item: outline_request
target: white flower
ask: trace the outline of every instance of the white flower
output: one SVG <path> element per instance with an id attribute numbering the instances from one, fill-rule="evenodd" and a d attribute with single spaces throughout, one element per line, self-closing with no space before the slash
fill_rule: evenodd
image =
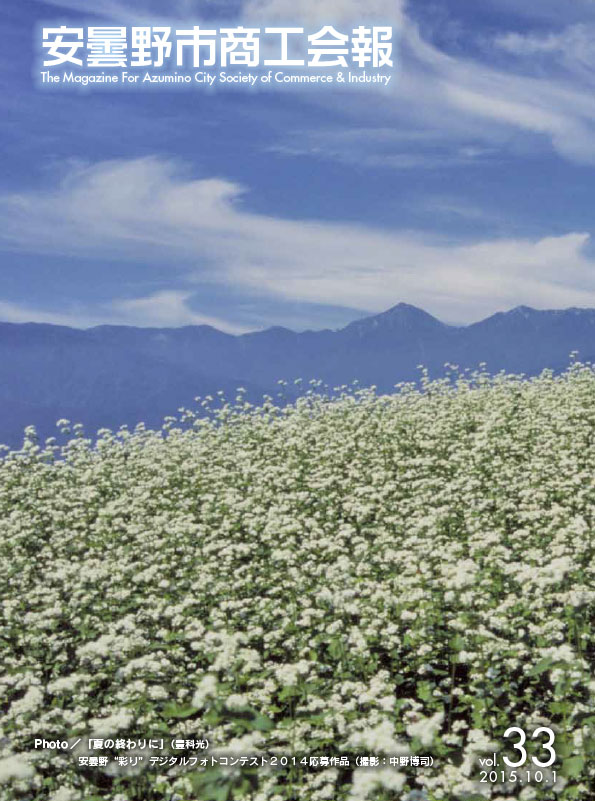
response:
<path id="1" fill-rule="evenodd" d="M 81 682 L 85 681 L 84 677 L 74 674 L 65 677 L 61 677 L 53 681 L 48 684 L 48 691 L 53 694 L 73 691 Z"/>
<path id="2" fill-rule="evenodd" d="M 215 676 L 210 674 L 208 674 L 202 678 L 192 698 L 192 706 L 199 708 L 199 709 L 204 707 L 206 701 L 216 696 L 217 694 L 217 680 Z"/>
<path id="3" fill-rule="evenodd" d="M 20 755 L 13 755 L 0 760 L 0 783 L 6 783 L 12 780 L 26 779 L 30 778 L 34 775 L 34 771 L 31 765 Z"/>
<path id="4" fill-rule="evenodd" d="M 565 716 L 572 722 L 595 715 L 595 684 L 586 657 L 595 649 L 595 631 L 585 616 L 595 597 L 591 530 L 593 479 L 591 398 L 595 398 L 595 368 L 579 368 L 561 376 L 545 375 L 531 380 L 484 375 L 402 388 L 392 396 L 340 389 L 332 401 L 316 395 L 318 383 L 293 407 L 251 408 L 198 409 L 186 431 L 173 417 L 167 433 L 142 427 L 103 434 L 94 447 L 80 438 L 42 454 L 32 441 L 26 451 L 0 452 L 0 616 L 5 624 L 1 687 L 5 714 L 0 727 L 0 769 L 6 801 L 18 790 L 35 796 L 41 779 L 31 771 L 51 764 L 60 801 L 76 786 L 79 798 L 93 795 L 94 787 L 77 768 L 76 758 L 89 755 L 88 738 L 152 738 L 167 725 L 175 739 L 208 738 L 212 750 L 284 754 L 311 753 L 312 743 L 335 744 L 346 753 L 407 756 L 413 737 L 423 750 L 433 748 L 444 726 L 442 712 L 427 711 L 432 703 L 452 706 L 451 732 L 444 736 L 444 757 L 422 771 L 411 793 L 398 771 L 356 770 L 351 787 L 342 783 L 343 770 L 304 770 L 300 793 L 305 801 L 343 801 L 384 796 L 411 801 L 455 801 L 477 792 L 487 799 L 500 791 L 477 785 L 478 759 L 502 748 L 485 734 L 500 731 L 504 721 L 524 727 L 528 741 L 537 725 L 563 731 L 565 715 L 555 712 L 560 678 L 572 684 Z M 193 795 L 176 768 L 166 766 L 150 775 L 168 797 Z M 278 770 L 263 771 L 252 801 L 282 801 Z M 71 755 L 30 745 L 44 736 L 83 736 Z M 236 711 L 246 705 L 271 723 L 244 735 Z M 587 764 L 574 801 L 592 801 Z M 573 726 L 575 753 L 584 748 L 588 730 Z M 523 679 L 538 664 L 550 666 L 537 684 Z M 499 699 L 472 714 L 469 699 Z M 199 715 L 215 701 L 222 715 Z M 113 790 L 111 801 L 127 801 L 125 792 Z M 450 757 L 462 750 L 462 764 Z"/>
<path id="5" fill-rule="evenodd" d="M 104 718 L 93 718 L 89 720 L 89 727 L 93 737 L 110 737 L 127 729 L 131 725 L 133 718 L 133 714 L 128 710 L 119 710 Z"/>
<path id="6" fill-rule="evenodd" d="M 231 694 L 225 699 L 225 705 L 228 709 L 233 710 L 239 710 L 245 708 L 248 704 L 248 698 L 244 695 L 237 693 Z"/>
<path id="7" fill-rule="evenodd" d="M 378 790 L 385 789 L 395 792 L 399 792 L 402 788 L 406 779 L 405 775 L 393 770 L 388 769 L 374 770 L 368 770 L 364 768 L 358 768 L 353 772 L 352 784 L 348 797 L 349 801 L 363 801 L 370 798 L 372 793 L 376 794 Z"/>
<path id="8" fill-rule="evenodd" d="M 362 747 L 368 749 L 370 753 L 381 753 L 393 755 L 402 755 L 410 753 L 407 745 L 395 739 L 394 724 L 389 720 L 384 720 L 377 725 L 359 732 L 354 732 L 350 737 L 347 744 L 351 746 Z"/>
<path id="9" fill-rule="evenodd" d="M 418 721 L 408 724 L 406 728 L 407 734 L 411 737 L 418 737 L 422 745 L 426 747 L 431 745 L 435 736 L 440 729 L 444 718 L 444 711 L 440 711 L 429 718 L 423 718 Z"/>
<path id="10" fill-rule="evenodd" d="M 303 661 L 295 664 L 286 664 L 280 665 L 275 668 L 275 676 L 281 686 L 293 686 L 298 683 L 300 675 L 302 675 L 308 671 L 309 667 L 308 662 Z"/>
<path id="11" fill-rule="evenodd" d="M 11 715 L 17 716 L 24 715 L 37 709 L 41 704 L 43 700 L 43 691 L 37 686 L 30 686 L 23 697 L 12 704 L 10 711 Z"/>
<path id="12" fill-rule="evenodd" d="M 61 787 L 50 796 L 50 801 L 77 801 L 81 793 L 72 789 Z"/>

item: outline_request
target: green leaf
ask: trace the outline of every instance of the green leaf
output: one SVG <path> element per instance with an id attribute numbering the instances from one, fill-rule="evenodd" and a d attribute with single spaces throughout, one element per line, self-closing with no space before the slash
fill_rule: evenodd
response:
<path id="1" fill-rule="evenodd" d="M 536 676 L 540 675 L 549 669 L 553 663 L 554 660 L 550 657 L 545 657 L 536 664 L 528 673 L 529 676 Z"/>
<path id="2" fill-rule="evenodd" d="M 231 791 L 231 783 L 226 784 L 217 786 L 210 791 L 210 796 L 209 801 L 227 801 L 230 795 Z"/>
<path id="3" fill-rule="evenodd" d="M 432 696 L 432 686 L 430 682 L 419 682 L 417 686 L 417 693 L 419 698 L 424 701 L 429 701 Z"/>
<path id="4" fill-rule="evenodd" d="M 168 718 L 188 718 L 198 711 L 196 707 L 190 706 L 182 706 L 175 703 L 169 703 L 171 704 L 166 704 L 163 710 L 163 714 Z"/>
<path id="5" fill-rule="evenodd" d="M 274 725 L 272 721 L 267 717 L 261 714 L 257 714 L 254 719 L 252 725 L 252 729 L 259 731 L 269 731 L 273 729 Z"/>
<path id="6" fill-rule="evenodd" d="M 300 693 L 299 689 L 295 686 L 285 686 L 279 694 L 279 700 L 283 701 L 298 696 Z"/>
<path id="7" fill-rule="evenodd" d="M 562 737 L 558 736 L 555 741 L 555 747 L 556 753 L 560 758 L 564 760 L 569 757 L 572 753 L 574 748 L 574 743 L 570 738 L 566 737 Z"/>
<path id="8" fill-rule="evenodd" d="M 562 716 L 566 713 L 571 712 L 572 706 L 569 702 L 565 701 L 554 701 L 549 704 L 549 710 L 552 715 Z"/>
<path id="9" fill-rule="evenodd" d="M 562 775 L 568 778 L 579 778 L 583 770 L 585 763 L 585 758 L 582 756 L 575 756 L 568 759 L 564 760 L 562 772 Z"/>
<path id="10" fill-rule="evenodd" d="M 336 659 L 341 658 L 344 653 L 344 648 L 343 641 L 339 638 L 334 638 L 329 642 L 328 649 L 329 653 L 332 658 Z"/>

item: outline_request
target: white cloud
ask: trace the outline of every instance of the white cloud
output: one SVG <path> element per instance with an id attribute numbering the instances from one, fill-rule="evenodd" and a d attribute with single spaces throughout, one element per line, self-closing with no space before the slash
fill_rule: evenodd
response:
<path id="1" fill-rule="evenodd" d="M 510 53 L 521 56 L 532 56 L 537 54 L 563 52 L 567 51 L 569 46 L 583 41 L 584 35 L 584 26 L 578 25 L 564 31 L 544 34 L 522 34 L 514 32 L 497 36 L 495 40 L 496 46 Z"/>
<path id="2" fill-rule="evenodd" d="M 539 77 L 497 68 L 479 60 L 448 55 L 422 39 L 414 25 L 409 22 L 405 24 L 403 40 L 403 70 L 396 84 L 395 99 L 408 118 L 416 120 L 435 130 L 443 141 L 450 136 L 456 139 L 464 138 L 507 145 L 505 131 L 544 137 L 560 155 L 575 161 L 595 163 L 595 99 L 590 85 L 570 78 L 554 66 Z"/>
<path id="3" fill-rule="evenodd" d="M 193 292 L 187 291 L 165 290 L 145 297 L 117 300 L 112 303 L 110 310 L 114 320 L 125 321 L 129 325 L 164 327 L 173 327 L 185 325 L 209 325 L 230 333 L 242 333 L 249 329 L 229 323 L 224 319 L 200 314 L 192 310 L 189 304 Z"/>
<path id="4" fill-rule="evenodd" d="M 545 22 L 561 26 L 577 20 L 592 19 L 595 14 L 595 8 L 592 0 L 573 0 L 569 2 L 560 2 L 560 0 L 539 0 L 539 2 L 531 2 L 521 3 L 516 0 L 484 0 L 486 4 L 499 12 L 533 21 L 538 21 L 541 25 Z"/>
<path id="5" fill-rule="evenodd" d="M 496 50 L 516 55 L 539 51 L 542 58 L 538 67 L 532 70 L 526 58 L 508 60 L 505 66 L 489 63 L 495 52 L 493 46 L 468 57 L 450 55 L 423 38 L 417 26 L 407 15 L 405 4 L 393 6 L 397 69 L 389 90 L 350 92 L 348 103 L 342 93 L 310 94 L 308 100 L 329 106 L 347 120 L 342 126 L 360 127 L 360 119 L 369 120 L 368 128 L 393 129 L 393 155 L 379 150 L 376 137 L 361 137 L 358 143 L 361 162 L 367 165 L 386 157 L 386 167 L 427 166 L 428 160 L 419 148 L 402 153 L 402 132 L 413 129 L 427 133 L 426 144 L 432 142 L 452 151 L 452 156 L 442 155 L 442 163 L 458 164 L 461 147 L 474 146 L 531 152 L 537 147 L 552 149 L 565 159 L 588 164 L 595 164 L 595 122 L 593 26 L 577 25 L 560 32 L 543 35 L 506 35 L 495 38 Z M 293 9 L 291 19 L 320 21 L 328 6 L 313 0 L 249 0 L 245 7 L 252 14 L 275 13 L 284 18 Z M 310 134 L 317 139 L 317 156 L 344 161 L 345 151 L 334 146 L 342 128 L 338 125 L 324 137 L 323 132 L 314 131 Z M 339 0 L 337 14 L 347 17 L 358 13 L 361 6 L 356 0 Z M 371 15 L 390 12 L 390 3 L 379 0 Z"/>
<path id="6" fill-rule="evenodd" d="M 285 156 L 321 158 L 355 166 L 400 170 L 457 167 L 476 163 L 481 159 L 497 155 L 497 151 L 492 147 L 459 144 L 451 141 L 440 143 L 432 132 L 416 130 L 404 131 L 393 128 L 349 126 L 341 129 L 291 130 L 285 139 L 267 147 L 265 151 Z"/>
<path id="7" fill-rule="evenodd" d="M 17 323 L 46 323 L 74 327 L 87 327 L 89 324 L 88 319 L 84 314 L 57 312 L 40 309 L 23 304 L 18 304 L 0 301 L 0 319 L 2 322 Z"/>
<path id="8" fill-rule="evenodd" d="M 73 310 L 60 312 L 33 307 L 29 305 L 0 301 L 0 318 L 1 322 L 22 323 L 46 323 L 77 328 L 88 328 L 103 324 L 149 327 L 175 327 L 189 325 L 209 325 L 231 334 L 245 333 L 249 328 L 236 325 L 224 319 L 198 313 L 191 308 L 190 303 L 193 293 L 189 291 L 167 290 L 143 297 L 123 299 L 116 299 L 109 303 L 95 304 L 79 304 Z"/>
<path id="9" fill-rule="evenodd" d="M 327 23 L 358 22 L 369 20 L 398 24 L 403 20 L 404 0 L 338 0 L 283 0 L 245 0 L 243 7 L 244 16 L 250 19 L 258 19 L 262 21 L 275 20 L 282 22 L 295 21 L 305 24 L 310 23 Z"/>
<path id="10" fill-rule="evenodd" d="M 538 239 L 496 239 L 464 244 L 439 240 L 429 232 L 387 231 L 344 223 L 283 219 L 247 211 L 242 187 L 222 179 L 194 179 L 183 172 L 179 164 L 153 158 L 130 161 L 112 161 L 74 170 L 54 191 L 21 193 L 0 198 L 0 237 L 12 246 L 29 252 L 74 254 L 95 259 L 110 255 L 163 266 L 163 280 L 170 280 L 173 287 L 183 281 L 187 288 L 132 300 L 117 299 L 110 308 L 95 309 L 95 315 L 112 322 L 118 319 L 144 324 L 178 325 L 193 322 L 221 323 L 201 316 L 190 308 L 188 290 L 191 280 L 231 285 L 240 290 L 286 300 L 343 306 L 378 312 L 401 299 L 422 306 L 445 320 L 472 321 L 521 303 L 538 307 L 595 306 L 595 262 L 586 252 L 590 234 L 581 231 Z"/>
<path id="11" fill-rule="evenodd" d="M 559 73 L 566 76 L 565 80 L 592 87 L 595 82 L 595 52 L 593 45 L 595 34 L 595 25 L 591 23 L 580 23 L 545 33 L 525 33 L 511 32 L 495 37 L 494 45 L 503 52 L 517 58 L 519 67 L 535 71 L 547 68 L 549 73 Z"/>
<path id="12" fill-rule="evenodd" d="M 332 22 L 339 24 L 368 20 L 393 22 L 396 32 L 398 69 L 388 91 L 350 91 L 348 104 L 340 92 L 309 93 L 308 101 L 333 106 L 351 120 L 366 118 L 381 128 L 421 127 L 434 133 L 434 141 L 453 146 L 453 157 L 443 156 L 441 163 L 458 165 L 461 146 L 480 143 L 505 149 L 519 147 L 519 140 L 524 141 L 526 151 L 548 146 L 565 158 L 589 164 L 595 164 L 595 122 L 593 26 L 591 22 L 571 25 L 548 33 L 506 34 L 495 37 L 496 50 L 516 56 L 541 56 L 540 71 L 527 71 L 527 58 L 511 59 L 505 68 L 490 65 L 487 51 L 468 58 L 451 56 L 423 39 L 407 11 L 406 0 L 249 0 L 238 1 L 238 21 L 256 21 L 260 23 L 293 22 L 306 25 Z M 164 16 L 158 0 L 68 0 L 45 0 L 51 5 L 101 12 L 104 16 L 139 20 Z M 428 165 L 428 160 L 418 153 L 379 152 L 374 142 L 360 140 L 362 163 L 376 165 L 386 157 L 386 166 L 399 169 Z M 197 0 L 176 0 L 166 11 L 174 19 L 200 19 L 204 6 Z M 328 146 L 320 145 L 318 155 L 343 161 L 344 153 L 331 147 L 335 132 L 329 132 Z M 209 12 L 225 11 L 226 3 L 212 3 Z M 580 2 L 582 16 L 590 20 L 588 2 Z"/>
<path id="13" fill-rule="evenodd" d="M 305 23 L 334 23 L 371 20 L 400 22 L 405 0 L 328 0 L 323 3 L 318 0 L 246 0 L 242 3 L 238 0 L 237 9 L 243 18 L 257 20 L 262 23 L 286 22 L 294 20 Z M 205 4 L 202 0 L 170 0 L 166 12 L 159 0 L 43 0 L 47 5 L 110 18 L 125 19 L 146 19 L 150 17 L 200 20 L 204 16 Z M 230 14 L 230 3 L 211 0 L 208 11 L 211 17 L 220 9 L 222 16 Z"/>
<path id="14" fill-rule="evenodd" d="M 42 0 L 47 5 L 74 11 L 92 16 L 99 16 L 105 19 L 111 19 L 135 22 L 169 18 L 180 19 L 194 17 L 199 19 L 204 6 L 199 0 L 169 0 L 166 11 L 163 10 L 163 4 L 158 0 Z"/>

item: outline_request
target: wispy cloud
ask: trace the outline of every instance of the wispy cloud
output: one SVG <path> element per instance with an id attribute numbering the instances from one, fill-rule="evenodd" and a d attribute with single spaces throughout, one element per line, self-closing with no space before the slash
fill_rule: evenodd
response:
<path id="1" fill-rule="evenodd" d="M 511 32 L 497 36 L 495 40 L 496 46 L 510 53 L 521 56 L 533 56 L 537 54 L 566 53 L 570 52 L 575 56 L 577 45 L 581 52 L 588 38 L 592 39 L 592 35 L 589 37 L 589 30 L 583 25 L 575 25 L 560 31 L 545 33 L 525 33 Z M 592 51 L 592 47 L 588 49 Z"/>
<path id="2" fill-rule="evenodd" d="M 108 310 L 114 320 L 124 321 L 130 325 L 166 327 L 189 325 L 209 325 L 230 333 L 243 333 L 250 329 L 236 325 L 227 320 L 217 317 L 198 313 L 192 309 L 191 304 L 193 293 L 189 291 L 166 290 L 144 297 L 116 300 L 111 303 Z"/>
<path id="3" fill-rule="evenodd" d="M 503 34 L 495 38 L 493 50 L 477 48 L 472 56 L 450 55 L 425 39 L 402 3 L 393 7 L 393 18 L 397 33 L 398 70 L 390 92 L 367 92 L 351 95 L 347 104 L 339 94 L 318 99 L 349 119 L 369 119 L 369 128 L 392 129 L 394 140 L 380 147 L 378 137 L 368 136 L 358 142 L 361 163 L 375 165 L 384 158 L 387 167 L 421 166 L 439 163 L 458 165 L 473 151 L 475 158 L 491 157 L 495 150 L 506 153 L 511 147 L 517 151 L 524 146 L 526 152 L 549 148 L 570 161 L 595 164 L 595 101 L 592 90 L 595 77 L 591 26 L 577 25 L 549 34 Z M 250 0 L 246 7 L 251 11 L 271 9 L 288 13 L 290 4 L 300 19 L 319 19 L 327 6 L 310 0 L 293 3 L 288 0 Z M 324 132 L 313 130 L 310 134 L 315 155 L 342 161 L 353 160 L 353 150 L 335 146 L 342 129 L 337 125 L 324 139 Z M 523 58 L 501 65 L 494 52 L 506 50 L 518 56 L 538 51 L 547 60 L 532 74 Z M 425 142 L 417 141 L 404 153 L 398 138 L 401 131 L 413 128 L 426 134 Z M 347 17 L 355 13 L 360 3 L 340 0 L 338 5 Z M 375 13 L 390 12 L 390 3 L 379 0 Z M 441 153 L 431 153 L 432 145 L 441 147 Z"/>
<path id="4" fill-rule="evenodd" d="M 137 21 L 166 18 L 181 19 L 193 17 L 200 19 L 204 12 L 204 4 L 198 0 L 169 0 L 166 12 L 160 0 L 41 0 L 44 4 L 51 7 L 71 10 L 85 15 L 102 17 L 106 19 L 133 20 Z M 222 0 L 211 0 L 209 11 L 228 10 L 230 4 Z"/>
<path id="5" fill-rule="evenodd" d="M 567 81 L 573 81 L 592 86 L 595 82 L 595 52 L 593 46 L 595 34 L 595 22 L 570 25 L 566 28 L 545 32 L 531 32 L 527 33 L 511 32 L 497 36 L 494 40 L 495 47 L 509 56 L 516 57 L 518 66 L 525 70 L 530 70 L 535 73 L 547 69 L 549 74 L 554 69 L 566 76 Z"/>
<path id="6" fill-rule="evenodd" d="M 0 319 L 2 322 L 19 323 L 47 323 L 81 328 L 96 324 L 97 321 L 89 322 L 89 318 L 83 313 L 58 311 L 54 310 L 41 309 L 25 304 L 14 303 L 0 300 Z"/>
<path id="7" fill-rule="evenodd" d="M 179 164 L 154 158 L 112 162 L 76 169 L 53 190 L 0 197 L 0 238 L 12 247 L 32 252 L 73 254 L 95 260 L 105 254 L 163 266 L 163 280 L 186 288 L 130 301 L 117 299 L 108 313 L 104 307 L 97 311 L 104 315 L 123 314 L 128 321 L 145 319 L 162 324 L 206 321 L 191 309 L 187 293 L 193 281 L 228 286 L 266 297 L 319 304 L 341 305 L 379 312 L 392 303 L 405 298 L 448 320 L 474 321 L 496 310 L 524 303 L 538 307 L 595 306 L 595 262 L 586 252 L 590 234 L 581 231 L 538 239 L 489 239 L 463 244 L 441 239 L 427 231 L 387 231 L 361 226 L 307 220 L 289 220 L 248 211 L 246 188 L 220 178 L 195 179 L 185 173 Z"/>
<path id="8" fill-rule="evenodd" d="M 349 126 L 341 129 L 293 130 L 285 139 L 267 147 L 267 151 L 281 156 L 318 158 L 356 166 L 398 170 L 452 168 L 483 163 L 489 158 L 502 158 L 496 148 L 448 141 L 440 143 L 433 131 L 404 131 L 390 127 L 366 128 Z"/>
<path id="9" fill-rule="evenodd" d="M 323 3 L 318 0 L 245 0 L 243 7 L 244 16 L 261 20 L 300 21 L 311 23 L 325 23 L 356 22 L 366 20 L 375 20 L 400 24 L 403 18 L 404 0 L 339 0 L 327 0 Z"/>
<path id="10" fill-rule="evenodd" d="M 572 160 L 595 163 L 595 101 L 590 87 L 570 79 L 554 68 L 538 77 L 527 75 L 524 71 L 498 68 L 476 58 L 455 57 L 445 53 L 421 38 L 416 27 L 410 23 L 405 26 L 403 42 L 403 72 L 396 86 L 397 99 L 408 117 L 421 121 L 444 136 L 475 138 L 480 142 L 495 143 L 503 147 L 506 140 L 503 135 L 507 130 L 532 137 L 540 136 L 561 155 Z"/>
<path id="11" fill-rule="evenodd" d="M 176 327 L 188 325 L 209 325 L 229 333 L 237 334 L 252 330 L 245 326 L 239 326 L 226 319 L 198 313 L 192 307 L 193 291 L 165 290 L 146 296 L 134 298 L 116 299 L 108 303 L 92 304 L 79 304 L 70 310 L 60 311 L 0 300 L 0 320 L 4 322 L 23 323 L 29 322 L 54 324 L 77 328 L 88 328 L 104 324 L 149 327 Z"/>
<path id="12" fill-rule="evenodd" d="M 542 25 L 546 23 L 562 26 L 578 20 L 591 19 L 595 18 L 595 6 L 591 0 L 572 0 L 572 2 L 560 2 L 560 0 L 540 0 L 536 2 L 521 3 L 516 0 L 484 0 L 487 7 L 521 19 L 537 22 Z"/>
<path id="13" fill-rule="evenodd" d="M 396 33 L 398 68 L 388 91 L 350 91 L 348 104 L 341 92 L 308 95 L 308 102 L 332 107 L 351 126 L 355 120 L 370 119 L 369 128 L 402 130 L 411 127 L 429 132 L 441 150 L 436 154 L 412 144 L 406 153 L 397 141 L 382 148 L 373 137 L 358 143 L 360 163 L 376 166 L 384 160 L 385 166 L 399 169 L 439 164 L 462 165 L 469 159 L 470 148 L 474 147 L 477 161 L 486 156 L 482 151 L 518 149 L 524 147 L 526 153 L 548 148 L 568 160 L 595 165 L 595 100 L 593 93 L 592 24 L 575 24 L 544 33 L 501 33 L 495 37 L 491 50 L 478 48 L 466 56 L 452 56 L 422 37 L 404 0 L 327 0 L 245 0 L 236 4 L 222 0 L 208 4 L 209 17 L 219 13 L 229 15 L 235 7 L 237 20 L 273 24 L 280 21 L 309 24 L 381 20 L 394 24 Z M 100 0 L 96 3 L 67 0 L 45 0 L 49 4 L 138 21 L 163 16 L 162 6 L 154 0 Z M 354 162 L 353 150 L 331 146 L 341 126 L 337 124 L 323 143 L 321 133 L 315 155 L 334 160 Z M 174 19 L 199 19 L 206 6 L 193 0 L 177 0 L 166 13 Z M 537 71 L 528 69 L 526 54 L 546 59 Z M 503 65 L 496 52 L 517 56 Z M 281 138 L 280 147 L 291 147 Z M 588 10 L 586 3 L 580 3 L 586 15 Z"/>

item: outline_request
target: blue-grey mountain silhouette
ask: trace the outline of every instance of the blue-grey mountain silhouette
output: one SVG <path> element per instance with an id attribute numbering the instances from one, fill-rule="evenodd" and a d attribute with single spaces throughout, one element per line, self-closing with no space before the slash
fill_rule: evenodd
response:
<path id="1" fill-rule="evenodd" d="M 20 445 L 25 425 L 36 425 L 41 438 L 56 434 L 55 421 L 63 417 L 83 424 L 90 437 L 101 427 L 133 426 L 140 421 L 157 428 L 165 415 L 175 414 L 180 406 L 194 406 L 194 398 L 223 390 L 228 398 L 235 398 L 237 386 L 245 386 L 250 400 L 278 392 L 277 380 L 321 379 L 331 387 L 358 381 L 364 386 L 374 384 L 382 392 L 391 391 L 397 382 L 417 380 L 421 363 L 436 377 L 443 373 L 446 362 L 472 368 L 485 361 L 490 372 L 507 371 L 534 375 L 549 367 L 558 372 L 568 366 L 570 353 L 577 350 L 583 362 L 595 358 L 595 308 L 540 311 L 522 306 L 467 326 L 447 325 L 415 306 L 401 303 L 383 313 L 356 321 L 339 330 L 294 332 L 280 326 L 235 337 L 205 325 L 162 329 L 105 325 L 85 330 L 50 325 L 0 323 L 0 441 L 14 447 Z"/>

